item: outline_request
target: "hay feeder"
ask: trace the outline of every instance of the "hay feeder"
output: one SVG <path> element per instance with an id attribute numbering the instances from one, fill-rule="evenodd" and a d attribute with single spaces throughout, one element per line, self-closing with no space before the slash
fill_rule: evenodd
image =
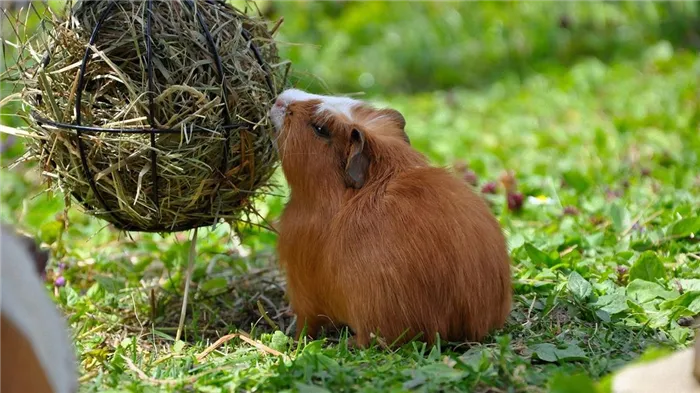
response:
<path id="1" fill-rule="evenodd" d="M 286 84 L 289 63 L 279 61 L 273 35 L 280 22 L 269 31 L 263 18 L 250 16 L 222 0 L 79 0 L 66 5 L 67 18 L 58 18 L 48 9 L 42 19 L 42 26 L 51 25 L 18 45 L 20 56 L 15 68 L 15 81 L 23 87 L 21 95 L 24 115 L 29 127 L 24 136 L 28 137 L 28 159 L 38 159 L 42 170 L 48 179 L 80 203 L 88 213 L 109 222 L 119 230 L 162 233 L 193 230 L 180 323 L 176 339 L 180 338 L 185 316 L 198 228 L 224 221 L 242 221 L 241 215 L 254 212 L 253 199 L 265 190 L 277 163 L 277 154 L 273 143 L 274 131 L 266 115 L 277 94 Z"/>
<path id="2" fill-rule="evenodd" d="M 48 39 L 34 42 L 35 47 L 48 47 L 38 65 L 25 67 L 23 97 L 30 129 L 29 155 L 39 159 L 44 173 L 56 179 L 59 186 L 70 193 L 89 213 L 111 223 L 120 230 L 150 232 L 176 232 L 240 219 L 241 215 L 252 211 L 252 201 L 266 186 L 277 162 L 267 111 L 286 79 L 272 36 L 263 20 L 250 17 L 222 0 L 78 0 L 65 21 L 56 24 Z"/>

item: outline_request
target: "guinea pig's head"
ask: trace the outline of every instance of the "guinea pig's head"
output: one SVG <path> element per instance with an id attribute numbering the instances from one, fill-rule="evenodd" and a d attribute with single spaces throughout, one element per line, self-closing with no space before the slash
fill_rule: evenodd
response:
<path id="1" fill-rule="evenodd" d="M 277 143 L 284 173 L 292 189 L 308 187 L 318 189 L 318 183 L 331 183 L 325 185 L 331 187 L 362 188 L 368 180 L 368 172 L 370 167 L 377 158 L 377 144 L 407 147 L 411 144 L 404 130 L 405 120 L 400 112 L 389 108 L 377 109 L 362 101 L 345 97 L 317 95 L 294 89 L 288 89 L 280 94 L 270 112 L 270 118 L 278 134 Z"/>

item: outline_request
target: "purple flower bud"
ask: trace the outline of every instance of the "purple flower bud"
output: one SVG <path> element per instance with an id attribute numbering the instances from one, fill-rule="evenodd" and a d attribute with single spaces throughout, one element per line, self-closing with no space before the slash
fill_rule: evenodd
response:
<path id="1" fill-rule="evenodd" d="M 522 193 L 516 192 L 515 193 L 511 193 L 507 194 L 507 198 L 508 208 L 512 211 L 517 211 L 521 209 L 523 205 L 524 199 L 524 197 Z"/>
<path id="2" fill-rule="evenodd" d="M 632 227 L 632 229 L 640 233 L 641 233 L 645 232 L 646 228 L 638 223 L 639 222 L 635 222 Z"/>
<path id="3" fill-rule="evenodd" d="M 54 284 L 57 287 L 63 287 L 66 283 L 66 281 L 64 277 L 63 276 L 59 276 L 55 279 Z"/>
<path id="4" fill-rule="evenodd" d="M 564 215 L 568 215 L 575 216 L 579 214 L 579 210 L 574 206 L 566 206 L 563 211 L 564 213 Z"/>
<path id="5" fill-rule="evenodd" d="M 608 188 L 606 190 L 606 198 L 609 200 L 613 200 L 618 198 L 622 196 L 622 194 L 620 191 Z"/>
<path id="6" fill-rule="evenodd" d="M 61 270 L 62 271 L 66 269 L 66 264 L 64 263 L 60 263 L 58 267 L 60 271 Z"/>
<path id="7" fill-rule="evenodd" d="M 463 177 L 466 182 L 473 186 L 477 186 L 478 184 L 478 177 L 476 173 L 471 170 L 467 169 L 464 174 Z"/>
<path id="8" fill-rule="evenodd" d="M 493 182 L 488 182 L 482 187 L 481 192 L 487 194 L 495 194 L 497 190 L 497 183 Z"/>
<path id="9" fill-rule="evenodd" d="M 0 154 L 4 153 L 14 146 L 17 140 L 16 136 L 9 134 L 6 139 L 5 141 L 0 141 Z"/>

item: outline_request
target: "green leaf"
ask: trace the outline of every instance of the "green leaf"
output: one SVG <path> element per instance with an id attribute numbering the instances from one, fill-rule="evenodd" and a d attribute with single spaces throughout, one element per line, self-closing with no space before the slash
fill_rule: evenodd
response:
<path id="1" fill-rule="evenodd" d="M 173 352 L 177 354 L 181 353 L 185 346 L 185 342 L 179 340 L 175 342 L 173 346 Z"/>
<path id="2" fill-rule="evenodd" d="M 208 385 L 199 384 L 196 388 L 197 393 L 220 393 L 224 390 L 220 387 Z"/>
<path id="3" fill-rule="evenodd" d="M 627 302 L 629 309 L 630 307 L 631 312 L 638 321 L 642 323 L 646 323 L 649 319 L 645 310 L 645 309 L 640 306 L 640 305 L 629 299 L 628 298 Z"/>
<path id="4" fill-rule="evenodd" d="M 552 393 L 596 393 L 596 388 L 592 380 L 587 375 L 583 374 L 568 375 L 564 374 L 557 374 L 551 380 L 549 392 Z"/>
<path id="5" fill-rule="evenodd" d="M 316 357 L 317 363 L 326 370 L 334 372 L 340 369 L 340 366 L 338 362 L 334 359 L 321 353 L 320 353 L 316 355 Z"/>
<path id="6" fill-rule="evenodd" d="M 605 235 L 603 232 L 599 232 L 590 235 L 586 235 L 584 238 L 586 242 L 589 246 L 594 248 L 602 245 Z"/>
<path id="7" fill-rule="evenodd" d="M 44 242 L 48 244 L 52 244 L 59 239 L 59 237 L 64 228 L 64 224 L 59 221 L 50 221 L 40 226 L 39 232 L 39 236 Z"/>
<path id="8" fill-rule="evenodd" d="M 217 277 L 206 281 L 200 285 L 200 289 L 207 292 L 217 289 L 222 289 L 227 287 L 228 283 L 227 279 L 224 277 Z"/>
<path id="9" fill-rule="evenodd" d="M 162 285 L 162 288 L 167 291 L 174 291 L 178 286 L 183 276 L 183 275 L 180 271 L 176 271 L 175 273 L 170 275 L 169 279 L 165 280 Z"/>
<path id="10" fill-rule="evenodd" d="M 116 293 L 125 287 L 124 282 L 105 275 L 95 276 L 95 279 L 103 289 L 107 292 L 112 293 Z"/>
<path id="11" fill-rule="evenodd" d="M 321 340 L 315 340 L 310 342 L 305 346 L 304 347 L 302 352 L 307 355 L 316 354 L 321 353 L 321 352 L 323 348 L 323 341 Z"/>
<path id="12" fill-rule="evenodd" d="M 34 199 L 29 202 L 31 204 L 25 216 L 23 217 L 22 224 L 34 229 L 40 228 L 44 224 L 50 222 L 55 221 L 55 214 L 60 211 L 63 206 L 61 198 L 49 198 L 46 193 L 39 198 Z"/>
<path id="13" fill-rule="evenodd" d="M 628 227 L 630 219 L 630 215 L 626 208 L 615 202 L 611 207 L 610 213 L 614 229 L 619 233 Z"/>
<path id="14" fill-rule="evenodd" d="M 700 291 L 700 279 L 679 279 L 678 282 L 685 292 L 686 291 Z"/>
<path id="15" fill-rule="evenodd" d="M 578 193 L 582 193 L 586 191 L 590 186 L 590 181 L 580 172 L 576 170 L 572 170 L 567 172 L 562 175 L 564 179 L 567 184 L 575 189 Z"/>
<path id="16" fill-rule="evenodd" d="M 544 343 L 542 344 L 537 344 L 532 347 L 533 353 L 533 357 L 540 360 L 547 362 L 555 362 L 559 359 L 556 354 L 557 348 L 555 345 L 548 343 Z"/>
<path id="17" fill-rule="evenodd" d="M 104 298 L 104 293 L 105 293 L 104 289 L 102 289 L 98 283 L 94 283 L 88 290 L 85 295 L 86 297 L 90 299 L 94 302 L 98 302 Z"/>
<path id="18" fill-rule="evenodd" d="M 436 382 L 443 383 L 452 381 L 456 381 L 462 379 L 466 374 L 465 372 L 455 369 L 443 363 L 439 362 L 437 363 L 430 363 L 420 368 L 419 371 L 427 376 L 429 380 Z"/>
<path id="19" fill-rule="evenodd" d="M 691 235 L 696 235 L 700 234 L 700 215 L 695 217 L 690 217 L 682 219 L 676 222 L 670 227 L 669 232 L 669 236 L 680 237 L 687 237 Z"/>
<path id="20" fill-rule="evenodd" d="M 568 289 L 574 296 L 577 300 L 582 301 L 586 300 L 592 293 L 592 285 L 577 272 L 575 271 L 570 274 L 568 281 Z"/>
<path id="21" fill-rule="evenodd" d="M 299 382 L 296 382 L 296 389 L 297 387 L 299 393 L 330 393 L 330 391 L 322 387 L 314 385 L 310 385 Z"/>
<path id="22" fill-rule="evenodd" d="M 700 291 L 691 291 L 685 293 L 677 298 L 664 301 L 659 306 L 659 310 L 664 310 L 671 309 L 675 307 L 680 306 L 688 309 L 695 313 L 700 313 Z"/>
<path id="23" fill-rule="evenodd" d="M 640 303 L 644 303 L 656 298 L 669 299 L 677 297 L 679 293 L 672 291 L 666 290 L 660 284 L 638 279 L 629 283 L 626 290 L 627 296 Z"/>
<path id="24" fill-rule="evenodd" d="M 583 350 L 576 345 L 572 344 L 567 347 L 568 348 L 558 350 L 556 353 L 557 356 L 560 361 L 568 361 L 587 360 L 588 358 Z"/>
<path id="25" fill-rule="evenodd" d="M 537 344 L 531 347 L 533 354 L 533 358 L 552 363 L 553 362 L 562 362 L 571 361 L 586 360 L 587 356 L 583 350 L 577 346 L 572 344 L 564 349 L 557 348 L 554 344 L 548 343 L 544 343 L 540 344 Z"/>
<path id="26" fill-rule="evenodd" d="M 648 310 L 647 308 L 646 312 L 649 318 L 650 322 L 648 326 L 649 328 L 654 329 L 664 328 L 667 327 L 671 320 L 672 310 L 663 310 L 659 311 L 653 310 Z"/>
<path id="27" fill-rule="evenodd" d="M 677 342 L 684 342 L 688 339 L 690 329 L 683 327 L 677 326 L 677 325 L 672 327 L 669 334 L 672 338 L 674 340 Z M 691 315 L 686 315 L 689 316 Z"/>
<path id="28" fill-rule="evenodd" d="M 654 282 L 658 279 L 662 279 L 666 277 L 666 273 L 664 265 L 657 256 L 654 251 L 646 251 L 641 254 L 630 270 L 629 274 L 631 280 L 639 279 Z"/>
<path id="29" fill-rule="evenodd" d="M 403 383 L 402 387 L 406 390 L 413 390 L 420 386 L 424 385 L 427 381 L 427 378 L 423 375 L 415 375 L 409 380 Z"/>
<path id="30" fill-rule="evenodd" d="M 645 350 L 637 359 L 629 364 L 641 364 L 653 362 L 653 361 L 667 357 L 673 354 L 674 352 L 671 348 L 661 347 L 652 347 Z"/>
<path id="31" fill-rule="evenodd" d="M 283 353 L 286 349 L 287 351 L 288 344 L 290 340 L 282 331 L 276 330 L 272 336 L 270 347 Z"/>
<path id="32" fill-rule="evenodd" d="M 62 288 L 61 287 L 62 297 L 65 296 L 65 302 L 68 306 L 72 307 L 76 305 L 80 300 L 80 296 L 75 290 L 75 289 L 68 285 L 66 287 Z"/>
<path id="33" fill-rule="evenodd" d="M 119 345 L 121 347 L 127 349 L 129 349 L 134 343 L 133 337 L 127 337 L 123 339 L 122 339 Z"/>
<path id="34" fill-rule="evenodd" d="M 639 239 L 641 240 L 636 240 L 630 243 L 630 244 L 629 248 L 635 251 L 646 251 L 652 249 L 653 249 L 654 244 L 651 240 L 647 239 Z"/>
<path id="35" fill-rule="evenodd" d="M 525 239 L 522 235 L 518 233 L 519 234 L 515 234 L 508 239 L 508 242 L 509 250 L 514 250 L 520 247 L 525 243 Z"/>
<path id="36" fill-rule="evenodd" d="M 627 304 L 627 298 L 623 293 L 617 293 L 608 294 L 600 297 L 595 304 L 597 306 L 602 310 L 606 312 L 611 315 L 614 315 L 621 312 L 626 311 L 629 307 Z"/>
<path id="37" fill-rule="evenodd" d="M 486 351 L 481 348 L 471 348 L 465 353 L 459 357 L 460 361 L 470 368 L 475 372 L 483 372 L 487 370 L 491 365 L 491 361 Z"/>
<path id="38" fill-rule="evenodd" d="M 524 246 L 525 249 L 532 262 L 539 265 L 544 265 L 549 266 L 553 265 L 553 262 L 549 255 L 540 250 L 530 243 L 525 243 Z"/>
<path id="39" fill-rule="evenodd" d="M 595 311 L 595 314 L 601 321 L 606 322 L 606 323 L 611 321 L 611 318 L 609 313 L 601 309 Z"/>

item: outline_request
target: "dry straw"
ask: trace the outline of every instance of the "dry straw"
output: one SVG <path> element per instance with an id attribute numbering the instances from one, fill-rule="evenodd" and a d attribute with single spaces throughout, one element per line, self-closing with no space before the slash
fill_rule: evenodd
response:
<path id="1" fill-rule="evenodd" d="M 266 22 L 258 15 L 251 16 L 223 1 L 201 0 L 95 0 L 69 3 L 63 19 L 46 9 L 42 29 L 16 44 L 20 57 L 15 67 L 2 76 L 22 85 L 21 99 L 28 126 L 28 155 L 38 160 L 44 173 L 53 184 L 70 193 L 92 214 L 124 230 L 158 232 L 180 231 L 213 224 L 221 220 L 235 221 L 252 212 L 254 198 L 266 190 L 277 163 L 273 130 L 266 114 L 277 93 L 284 87 L 289 63 L 279 61 L 276 47 Z M 27 12 L 39 13 L 34 7 Z"/>

